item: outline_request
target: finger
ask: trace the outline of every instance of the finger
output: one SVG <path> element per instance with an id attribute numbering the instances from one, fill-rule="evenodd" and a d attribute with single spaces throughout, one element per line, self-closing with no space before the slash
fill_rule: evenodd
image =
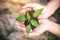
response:
<path id="1" fill-rule="evenodd" d="M 26 9 L 22 9 L 20 12 L 20 13 L 24 13 L 25 14 L 27 10 Z"/>
<path id="2" fill-rule="evenodd" d="M 42 8 L 46 7 L 45 6 L 35 3 L 29 3 L 31 4 L 26 4 L 23 8 L 31 7 L 35 10 Z"/>
<path id="3" fill-rule="evenodd" d="M 47 22 L 47 19 L 39 18 L 41 19 L 38 19 L 39 24 L 43 24 L 43 23 Z"/>
<path id="4" fill-rule="evenodd" d="M 22 28 L 21 26 L 17 26 L 18 29 L 24 31 L 25 33 L 25 27 Z"/>
<path id="5" fill-rule="evenodd" d="M 40 24 L 41 23 L 47 24 L 51 22 L 49 19 L 41 18 L 38 20 Z"/>
<path id="6" fill-rule="evenodd" d="M 32 8 L 30 7 L 28 7 L 23 9 L 19 12 L 22 13 L 26 14 L 25 13 L 32 10 Z"/>
<path id="7" fill-rule="evenodd" d="M 17 27 L 18 26 L 24 27 L 24 24 L 21 22 L 16 23 Z"/>
<path id="8" fill-rule="evenodd" d="M 25 25 L 24 24 L 20 22 L 21 23 L 16 23 L 17 28 L 23 31 L 25 31 Z"/>
<path id="9" fill-rule="evenodd" d="M 37 28 L 32 32 L 28 34 L 30 35 L 28 36 L 33 36 L 31 37 L 36 36 L 40 35 L 46 31 L 46 28 L 42 27 L 41 28 L 39 27 Z"/>
<path id="10" fill-rule="evenodd" d="M 40 35 L 44 32 L 42 30 L 40 31 L 38 31 L 34 32 L 36 31 L 29 33 L 28 37 L 29 36 L 31 36 L 31 37 Z"/>

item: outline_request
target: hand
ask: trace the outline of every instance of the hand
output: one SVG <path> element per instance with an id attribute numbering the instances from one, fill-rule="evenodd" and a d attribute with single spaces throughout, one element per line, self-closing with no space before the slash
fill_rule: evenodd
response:
<path id="1" fill-rule="evenodd" d="M 39 26 L 36 28 L 32 32 L 30 32 L 28 36 L 33 37 L 33 36 L 37 36 L 40 35 L 46 31 L 48 31 L 53 33 L 56 34 L 56 32 L 58 33 L 56 30 L 57 30 L 57 27 L 60 25 L 57 24 L 49 20 L 49 19 L 39 19 Z M 55 32 L 56 31 L 56 32 Z M 55 32 L 55 33 L 54 32 Z"/>
<path id="2" fill-rule="evenodd" d="M 16 20 L 16 25 L 18 29 L 24 32 L 25 32 L 25 27 L 24 23 L 20 22 L 17 22 Z"/>
<path id="3" fill-rule="evenodd" d="M 50 2 L 46 5 L 45 6 L 40 4 L 34 3 L 29 3 L 24 6 L 23 9 L 26 8 L 30 7 L 34 9 L 35 10 L 42 8 L 44 8 L 42 13 L 41 14 L 38 18 L 47 18 L 51 16 L 56 10 L 59 6 L 59 0 L 51 0 L 51 2 Z M 26 10 L 25 9 L 25 11 L 26 11 Z"/>
<path id="4" fill-rule="evenodd" d="M 28 6 L 26 7 L 24 6 L 23 9 L 20 12 L 22 13 L 22 12 L 24 12 L 24 14 L 29 10 L 31 10 L 31 8 L 32 8 L 33 10 L 37 10 L 37 9 L 44 8 L 45 7 L 39 4 L 33 3 L 33 4 L 28 4 Z M 24 24 L 20 22 L 16 22 L 16 25 L 17 25 L 18 29 L 25 31 L 25 27 Z M 31 5 L 33 5 L 32 7 L 30 7 Z M 34 5 L 33 4 L 34 4 Z M 29 7 L 28 6 L 29 6 Z M 18 15 L 19 16 L 19 15 Z"/>
<path id="5" fill-rule="evenodd" d="M 60 29 L 59 30 L 60 26 L 60 25 L 57 24 L 53 22 L 48 19 L 40 19 L 38 20 L 39 22 L 39 26 L 36 27 L 38 28 L 36 28 L 30 32 L 28 36 L 30 36 L 31 37 L 40 35 L 46 31 L 48 31 L 57 35 L 60 35 L 59 31 Z M 24 30 L 26 30 L 24 24 L 22 23 L 17 22 L 16 25 L 17 23 L 17 28 L 23 31 L 23 32 L 27 32 Z"/>
<path id="6" fill-rule="evenodd" d="M 54 5 L 52 6 L 50 2 L 50 6 L 45 6 L 35 3 L 29 3 L 31 4 L 27 4 L 22 8 L 24 9 L 20 12 L 24 12 L 24 14 L 27 10 L 31 10 L 27 7 L 30 7 L 34 9 L 32 10 L 38 10 L 36 9 L 44 8 L 44 9 L 42 13 L 38 18 L 39 19 L 43 18 L 43 19 L 47 18 L 52 15 L 54 11 L 58 8 L 58 4 L 56 8 L 50 8 L 53 7 L 57 5 Z M 21 27 L 21 25 L 25 25 L 23 23 L 19 23 L 18 21 L 18 23 L 20 26 L 18 26 L 18 28 L 24 31 L 25 31 L 25 26 Z M 43 30 L 40 34 L 42 33 L 47 30 L 45 29 L 48 27 L 42 27 L 41 30 Z M 35 34 L 33 33 L 29 33 L 32 34 L 33 34 L 32 36 Z M 39 32 L 38 29 L 37 31 Z M 35 36 L 36 35 L 37 35 L 36 33 Z M 53 4 L 54 4 L 54 3 L 53 2 Z M 56 2 L 56 4 L 57 4 L 57 3 Z M 25 9 L 26 8 L 28 9 Z M 52 11 L 52 9 L 53 9 L 53 10 Z M 37 28 L 36 27 L 36 29 L 37 29 Z M 39 35 L 39 34 L 38 34 L 38 35 Z"/>
<path id="7" fill-rule="evenodd" d="M 31 10 L 31 7 L 33 10 L 36 10 L 41 8 L 44 8 L 43 11 L 40 16 L 38 17 L 39 20 L 40 18 L 48 18 L 51 14 L 49 14 L 51 12 L 52 8 L 50 10 L 48 8 L 46 8 L 47 7 L 36 3 L 30 3 L 25 5 L 25 6 L 22 8 L 22 11 L 19 12 L 23 12 L 26 13 L 28 10 Z M 17 25 L 20 25 L 20 26 L 18 26 L 21 30 L 25 30 L 25 27 L 22 28 L 22 27 L 19 27 L 24 24 L 19 22 L 17 23 Z M 50 12 L 47 11 L 49 10 Z M 30 8 L 29 8 L 30 7 Z M 48 9 L 48 10 L 47 9 Z M 49 15 L 48 14 L 49 14 Z"/>
<path id="8" fill-rule="evenodd" d="M 44 8 L 42 13 L 41 14 L 38 18 L 44 18 L 46 17 L 43 15 L 44 10 L 47 10 L 45 8 L 47 7 L 36 3 L 28 3 L 30 4 L 26 4 L 22 9 L 24 10 L 21 11 L 25 13 L 27 10 L 32 10 L 30 9 L 31 7 L 34 11 L 40 9 L 40 8 Z M 43 16 L 44 16 L 44 17 L 43 17 Z"/>
<path id="9" fill-rule="evenodd" d="M 54 34 L 55 34 L 55 35 L 60 37 L 60 30 L 59 32 L 60 28 L 60 25 L 51 21 L 48 19 L 40 19 L 39 22 L 39 26 L 36 28 L 30 33 L 29 34 L 28 36 L 34 37 L 32 36 L 37 36 L 45 32 L 46 31 L 48 31 Z"/>

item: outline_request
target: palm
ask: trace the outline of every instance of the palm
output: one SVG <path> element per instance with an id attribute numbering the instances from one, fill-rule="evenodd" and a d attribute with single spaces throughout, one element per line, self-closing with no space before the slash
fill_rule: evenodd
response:
<path id="1" fill-rule="evenodd" d="M 45 32 L 45 31 L 49 31 L 56 26 L 56 23 L 53 22 L 48 19 L 40 19 L 39 22 L 39 26 L 32 31 L 29 35 L 30 36 L 37 36 Z M 54 27 L 53 28 L 53 26 L 54 26 Z"/>
<path id="2" fill-rule="evenodd" d="M 49 31 L 49 29 L 51 29 L 56 23 L 53 22 L 47 19 L 41 19 L 37 20 L 39 21 L 39 26 L 30 32 L 28 36 L 37 36 L 45 32 L 45 31 Z M 17 23 L 18 25 L 17 24 L 18 29 L 19 29 L 25 32 L 25 27 L 23 23 Z"/>
<path id="3" fill-rule="evenodd" d="M 39 26 L 38 27 L 33 30 L 35 31 L 30 31 L 32 32 L 28 35 L 30 36 L 34 36 L 39 35 L 48 30 L 50 30 L 48 29 L 55 25 L 56 24 L 52 22 L 49 20 L 44 18 L 47 18 L 53 14 L 53 13 L 56 9 L 55 7 L 52 12 L 52 8 L 49 8 L 55 6 L 54 4 L 53 6 L 51 5 L 49 6 L 48 4 L 48 7 L 38 4 L 34 3 L 29 3 L 31 4 L 28 4 L 24 6 L 22 11 L 20 11 L 26 13 L 27 10 L 31 10 L 27 7 L 30 7 L 34 9 L 32 10 L 38 10 L 36 9 L 44 8 L 44 9 L 41 15 L 38 17 L 39 21 Z M 23 23 L 18 23 L 19 25 L 17 27 L 22 30 L 25 31 L 25 27 Z M 27 8 L 29 9 L 26 9 Z M 41 18 L 42 18 L 42 19 L 41 20 Z"/>

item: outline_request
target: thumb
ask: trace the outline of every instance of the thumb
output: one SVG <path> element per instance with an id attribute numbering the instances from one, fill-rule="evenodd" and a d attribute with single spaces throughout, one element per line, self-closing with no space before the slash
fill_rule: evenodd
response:
<path id="1" fill-rule="evenodd" d="M 40 25 L 38 26 L 40 27 L 35 28 L 33 32 L 32 30 L 31 34 L 30 32 L 28 36 L 33 36 L 31 37 L 36 36 L 40 35 L 46 31 L 46 28 L 45 28 Z"/>
<path id="2" fill-rule="evenodd" d="M 24 8 L 31 7 L 35 10 L 46 7 L 40 4 L 34 3 L 30 3 L 28 4 L 27 4 L 23 7 L 21 8 Z"/>

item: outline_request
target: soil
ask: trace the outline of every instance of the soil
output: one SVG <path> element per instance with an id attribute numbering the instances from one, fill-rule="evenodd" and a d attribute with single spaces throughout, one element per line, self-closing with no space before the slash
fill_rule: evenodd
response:
<path id="1" fill-rule="evenodd" d="M 34 10 L 31 10 L 29 11 L 28 10 L 25 15 L 27 14 L 27 13 L 28 11 L 31 17 L 33 17 L 33 15 L 32 15 L 34 12 Z M 28 20 L 27 19 L 24 23 L 25 27 L 29 24 Z M 37 28 L 31 24 L 31 29 L 34 30 L 34 28 Z M 39 25 L 38 19 L 37 18 L 33 18 L 31 19 L 35 19 L 38 23 Z"/>
<path id="2" fill-rule="evenodd" d="M 1 35 L 1 30 L 0 30 L 0 40 L 7 40 L 5 38 L 8 38 L 9 40 L 19 40 L 20 39 L 20 40 L 49 40 L 48 37 L 51 35 L 53 36 L 53 34 L 49 32 L 46 32 L 36 37 L 33 38 L 33 37 L 30 38 L 30 37 L 27 37 L 24 35 L 24 32 L 21 31 L 21 30 L 18 29 L 15 29 L 17 27 L 15 26 L 15 21 L 14 20 L 15 20 L 15 17 L 16 17 L 17 13 L 19 13 L 21 7 L 19 5 L 12 5 L 11 3 L 8 3 L 6 2 L 6 3 L 3 2 L 3 3 L 1 2 L 2 0 L 0 0 L 0 8 L 2 8 L 0 9 L 1 12 L 1 9 L 8 8 L 8 9 L 11 9 L 11 11 L 10 12 L 8 11 L 8 13 L 11 13 L 15 15 L 10 15 L 10 14 L 9 15 L 11 16 L 8 18 L 5 17 L 6 16 L 8 17 L 8 15 L 5 15 L 6 13 L 4 12 L 4 14 L 2 16 L 0 16 L 0 29 L 4 30 L 2 32 L 3 32 L 3 35 Z M 49 19 L 51 18 L 51 19 L 53 22 L 56 22 L 60 24 L 60 16 L 58 16 L 60 14 L 60 10 L 59 10 L 59 13 L 56 13 L 55 15 L 52 15 Z M 5 36 L 6 35 L 6 29 L 10 30 L 14 28 L 15 29 L 13 33 L 10 33 L 10 35 L 9 36 Z M 55 36 L 56 38 L 54 40 L 60 40 L 60 38 L 57 37 Z M 15 31 L 18 30 L 17 32 Z M 41 2 L 39 1 L 39 3 Z M 52 16 L 53 18 L 51 18 Z M 54 20 L 54 18 L 56 19 Z M 9 23 L 11 23 L 10 25 Z M 7 34 L 9 33 L 7 32 Z M 50 40 L 52 40 L 51 38 Z M 6 1 L 6 0 L 3 0 Z M 38 0 L 35 1 L 38 1 Z M 2 14 L 3 12 L 1 13 Z M 3 23 L 4 20 L 4 23 Z M 25 2 L 25 0 L 24 1 Z M 9 4 L 7 5 L 7 4 Z M 56 14 L 58 14 L 56 15 Z M 55 21 L 55 20 L 57 20 Z M 27 0 L 28 1 L 28 0 Z M 33 0 L 32 0 L 33 1 Z M 10 5 L 11 5 L 11 6 Z M 60 8 L 59 8 L 60 9 Z M 14 18 L 13 17 L 14 17 Z M 13 19 L 12 19 L 13 18 Z M 3 20 L 2 20 L 3 19 Z M 14 20 L 13 19 L 14 19 Z M 2 21 L 1 21 L 2 20 Z M 12 30 L 13 31 L 13 30 Z"/>

